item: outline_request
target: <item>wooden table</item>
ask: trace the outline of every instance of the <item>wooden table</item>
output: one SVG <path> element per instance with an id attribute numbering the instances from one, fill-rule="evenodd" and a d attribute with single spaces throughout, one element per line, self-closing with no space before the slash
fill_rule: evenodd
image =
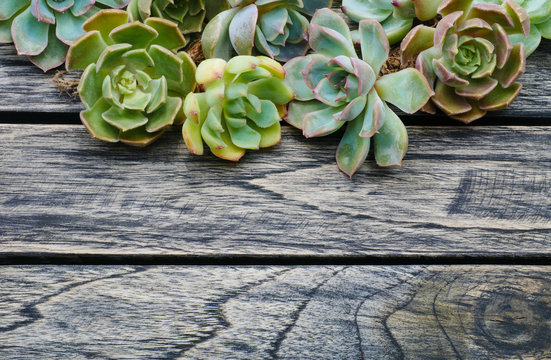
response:
<path id="1" fill-rule="evenodd" d="M 58 94 L 49 74 L 44 75 L 8 46 L 0 46 L 0 285 L 0 359 L 102 358 L 116 359 L 551 359 L 551 212 L 551 42 L 547 41 L 529 60 L 520 97 L 508 110 L 493 113 L 471 126 L 420 114 L 405 117 L 411 143 L 402 168 L 377 169 L 371 155 L 352 181 L 337 170 L 333 156 L 339 136 L 308 140 L 286 125 L 282 143 L 271 150 L 249 153 L 236 165 L 210 156 L 190 156 L 176 128 L 149 148 L 139 149 L 93 140 L 78 120 L 79 102 Z"/>

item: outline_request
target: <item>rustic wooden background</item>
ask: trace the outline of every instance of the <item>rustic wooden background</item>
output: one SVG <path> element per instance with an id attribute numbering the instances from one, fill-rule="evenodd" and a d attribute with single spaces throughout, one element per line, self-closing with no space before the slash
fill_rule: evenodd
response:
<path id="1" fill-rule="evenodd" d="M 80 359 L 551 359 L 551 267 L 551 200 L 551 42 L 546 42 L 529 59 L 521 95 L 508 110 L 495 112 L 470 127 L 421 114 L 403 117 L 410 135 L 410 147 L 402 168 L 377 169 L 371 155 L 352 181 L 337 170 L 333 156 L 339 136 L 305 141 L 296 130 L 284 126 L 282 144 L 264 152 L 249 152 L 239 164 L 224 162 L 211 156 L 190 156 L 176 128 L 146 150 L 92 140 L 78 120 L 79 102 L 59 93 L 49 74 L 44 75 L 6 45 L 0 47 L 0 264 L 0 359 Z"/>

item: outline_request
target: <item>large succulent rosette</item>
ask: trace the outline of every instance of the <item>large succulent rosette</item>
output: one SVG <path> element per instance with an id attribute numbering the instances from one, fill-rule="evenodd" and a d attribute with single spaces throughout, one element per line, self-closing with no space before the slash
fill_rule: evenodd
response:
<path id="1" fill-rule="evenodd" d="M 378 77 L 379 72 L 388 57 L 389 49 L 388 41 L 380 24 L 374 20 L 362 20 L 359 24 L 359 34 L 361 45 L 362 58 L 358 58 L 348 26 L 339 15 L 328 9 L 317 10 L 311 22 L 310 33 L 310 44 L 315 53 L 294 59 L 284 65 L 287 75 L 286 80 L 296 94 L 295 99 L 289 106 L 287 122 L 303 131 L 305 137 L 323 136 L 335 132 L 346 124 L 346 129 L 337 149 L 336 157 L 339 168 L 351 177 L 366 159 L 370 146 L 370 138 L 374 138 L 374 152 L 377 163 L 381 166 L 400 165 L 407 149 L 408 139 L 406 130 L 402 122 L 386 103 L 391 103 L 407 113 L 412 113 L 418 110 L 425 104 L 432 94 L 428 82 L 418 70 L 412 68 Z"/>
<path id="2" fill-rule="evenodd" d="M 422 71 L 434 88 L 435 93 L 425 110 L 434 113 L 434 104 L 452 118 L 468 123 L 485 115 L 487 111 L 501 109 L 509 105 L 517 97 L 522 85 L 514 81 L 524 72 L 526 57 L 523 43 L 512 45 L 509 35 L 514 34 L 528 35 L 530 24 L 526 13 L 515 1 L 507 0 L 503 6 L 492 4 L 478 4 L 471 7 L 471 1 L 459 0 L 445 0 L 439 8 L 439 12 L 443 17 L 435 29 L 421 25 L 413 29 L 402 42 L 402 62 L 417 56 L 416 68 Z"/>
<path id="3" fill-rule="evenodd" d="M 82 26 L 84 22 L 102 8 L 121 8 L 127 5 L 130 0 L 0 0 L 0 42 L 5 43 L 14 42 L 19 55 L 27 55 L 34 64 L 44 71 L 60 66 L 65 60 L 68 48 L 84 33 Z"/>
<path id="4" fill-rule="evenodd" d="M 388 38 L 390 45 L 397 43 L 402 40 L 407 33 L 412 28 L 414 19 L 422 21 L 427 21 L 436 17 L 437 13 L 437 9 L 442 0 L 342 0 L 342 11 L 352 20 L 358 22 L 364 19 L 372 19 L 378 21 L 382 26 Z"/>
<path id="5" fill-rule="evenodd" d="M 169 125 L 183 121 L 182 105 L 184 96 L 195 89 L 195 64 L 186 52 L 176 52 L 186 43 L 175 23 L 159 18 L 148 18 L 145 23 L 131 22 L 127 12 L 119 10 L 103 10 L 92 17 L 83 25 L 86 32 L 69 50 L 67 58 L 67 69 L 85 69 L 78 87 L 80 97 L 86 108 L 80 115 L 83 123 L 94 138 L 110 142 L 123 142 L 131 145 L 142 146 L 148 145 L 159 137 Z"/>
<path id="6" fill-rule="evenodd" d="M 333 0 L 228 0 L 232 8 L 222 12 L 212 19 L 205 28 L 202 37 L 202 45 L 205 58 L 220 58 L 229 60 L 234 52 L 240 55 L 252 55 L 254 48 L 256 53 L 263 54 L 281 61 L 287 61 L 292 58 L 304 55 L 308 48 L 308 18 L 318 9 L 331 6 Z"/>
<path id="7" fill-rule="evenodd" d="M 266 56 L 236 56 L 228 62 L 222 59 L 207 59 L 197 67 L 196 82 L 204 86 L 205 92 L 199 93 L 190 93 L 186 98 L 184 104 L 184 112 L 187 117 L 182 130 L 184 139 L 189 151 L 199 156 L 203 154 L 203 141 L 207 144 L 214 155 L 226 160 L 237 161 L 244 155 L 247 149 L 254 150 L 272 146 L 280 142 L 281 136 L 280 120 L 285 113 L 285 106 L 293 97 L 292 91 L 284 82 L 285 72 L 280 64 Z"/>
<path id="8" fill-rule="evenodd" d="M 181 32 L 185 35 L 201 31 L 202 30 L 205 19 L 210 19 L 220 12 L 229 8 L 229 5 L 226 0 L 131 0 L 128 9 L 134 19 L 143 21 L 150 17 L 160 17 L 177 23 Z"/>
<path id="9" fill-rule="evenodd" d="M 530 32 L 527 38 L 522 34 L 514 34 L 510 36 L 513 43 L 522 43 L 525 45 L 526 55 L 529 56 L 536 50 L 540 43 L 542 38 L 551 39 L 551 0 L 515 0 L 527 13 L 530 20 Z M 485 3 L 502 4 L 502 0 L 475 0 L 474 3 Z"/>

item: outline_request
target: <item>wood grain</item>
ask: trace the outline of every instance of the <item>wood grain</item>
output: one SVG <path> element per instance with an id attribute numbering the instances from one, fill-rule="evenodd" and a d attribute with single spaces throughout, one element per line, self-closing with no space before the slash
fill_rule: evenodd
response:
<path id="1" fill-rule="evenodd" d="M 164 254 L 188 256 L 209 255 L 225 256 L 246 255 L 365 256 L 520 256 L 551 256 L 551 203 L 550 199 L 551 175 L 551 129 L 547 127 L 409 127 L 411 143 L 402 168 L 377 168 L 371 156 L 351 181 L 336 169 L 334 156 L 339 135 L 307 141 L 296 131 L 285 127 L 282 144 L 266 151 L 250 152 L 237 164 L 222 161 L 210 155 L 199 157 L 189 155 L 178 131 L 167 133 L 159 142 L 146 149 L 137 149 L 118 144 L 113 145 L 91 139 L 82 126 L 68 125 L 16 125 L 2 124 L 0 128 L 0 229 L 1 255 L 48 253 L 73 254 Z"/>
<path id="2" fill-rule="evenodd" d="M 52 113 L 69 112 L 73 113 L 78 112 L 83 108 L 80 101 L 65 94 L 60 94 L 57 88 L 52 81 L 54 70 L 45 74 L 39 69 L 29 63 L 26 57 L 17 56 L 15 49 L 12 45 L 0 44 L 0 101 L 0 112 L 41 112 Z M 486 117 L 491 118 L 499 118 L 504 116 L 517 117 L 545 117 L 551 115 L 551 41 L 544 40 L 536 52 L 530 56 L 527 62 L 526 71 L 519 81 L 523 84 L 523 88 L 519 96 L 512 105 L 505 110 L 490 112 Z M 11 122 L 18 122 L 17 117 L 7 119 Z M 426 114 L 418 113 L 413 117 L 424 117 Z M 411 117 L 402 113 L 399 115 Z"/>
<path id="3" fill-rule="evenodd" d="M 460 266 L 242 267 L 105 267 L 48 266 L 44 267 L 0 267 L 0 356 L 4 359 L 67 358 L 138 359 L 451 359 L 551 359 L 551 347 L 549 343 L 551 315 L 550 269 L 546 267 Z"/>

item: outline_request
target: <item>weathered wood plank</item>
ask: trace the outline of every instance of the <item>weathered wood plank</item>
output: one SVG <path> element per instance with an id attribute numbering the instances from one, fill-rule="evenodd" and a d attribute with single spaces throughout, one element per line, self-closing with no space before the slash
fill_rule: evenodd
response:
<path id="1" fill-rule="evenodd" d="M 16 111 L 35 112 L 79 112 L 82 107 L 78 99 L 74 99 L 65 94 L 59 94 L 57 88 L 52 81 L 53 71 L 45 74 L 28 62 L 26 58 L 17 56 L 13 45 L 0 44 L 0 94 L 0 112 L 12 112 Z M 488 117 L 514 116 L 531 117 L 543 117 L 551 115 L 551 41 L 544 40 L 539 49 L 528 59 L 526 71 L 520 80 L 524 86 L 518 98 L 510 107 L 502 111 L 490 112 Z M 414 116 L 426 116 L 421 113 Z M 9 119 L 16 122 L 18 119 Z"/>
<path id="2" fill-rule="evenodd" d="M 409 127 L 411 143 L 402 168 L 377 168 L 371 155 L 352 181 L 337 170 L 333 158 L 339 136 L 305 141 L 297 131 L 285 127 L 282 145 L 260 152 L 251 152 L 238 164 L 226 162 L 209 155 L 198 157 L 189 154 L 177 131 L 171 132 L 151 147 L 142 149 L 104 143 L 90 138 L 82 126 L 64 125 L 4 125 L 0 126 L 0 241 L 2 254 L 58 253 L 69 254 L 274 255 L 329 255 L 464 256 L 551 256 L 551 151 L 551 127 Z"/>
<path id="3" fill-rule="evenodd" d="M 80 267 L 49 266 L 45 267 L 0 267 L 0 356 L 4 359 L 66 358 L 140 359 L 415 359 L 551 359 L 549 316 L 551 305 L 550 269 L 546 267 L 494 266 L 453 266 L 251 267 Z"/>

